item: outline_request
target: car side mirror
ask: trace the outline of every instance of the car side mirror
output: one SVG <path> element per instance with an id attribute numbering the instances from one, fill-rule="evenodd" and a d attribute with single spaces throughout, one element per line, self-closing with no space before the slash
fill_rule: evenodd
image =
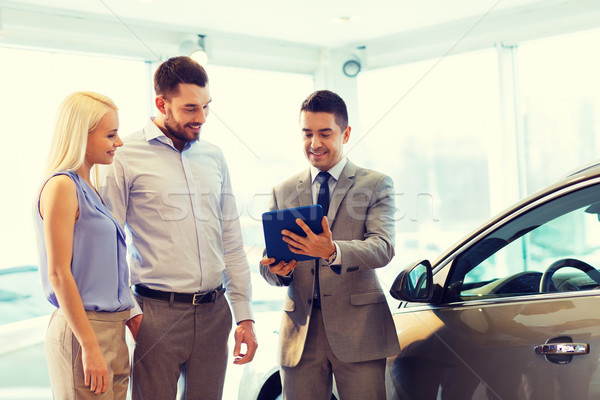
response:
<path id="1" fill-rule="evenodd" d="M 391 287 L 390 292 L 391 296 L 398 300 L 412 302 L 429 302 L 433 295 L 433 276 L 431 264 L 427 259 L 410 265 L 404 270 L 399 273 Z"/>

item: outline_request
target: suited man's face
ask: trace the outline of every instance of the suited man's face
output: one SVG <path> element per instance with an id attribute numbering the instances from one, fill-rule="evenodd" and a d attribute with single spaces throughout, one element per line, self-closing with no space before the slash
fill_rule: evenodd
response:
<path id="1" fill-rule="evenodd" d="M 343 132 L 336 122 L 333 114 L 324 112 L 318 112 L 302 111 L 300 117 L 300 125 L 303 137 L 305 154 L 309 162 L 315 167 L 322 171 L 327 171 L 337 164 L 343 158 L 343 144 L 348 142 L 351 128 L 348 126 Z"/>

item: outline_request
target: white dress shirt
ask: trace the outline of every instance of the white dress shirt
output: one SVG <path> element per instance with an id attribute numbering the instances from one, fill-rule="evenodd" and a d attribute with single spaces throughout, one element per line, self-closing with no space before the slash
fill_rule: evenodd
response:
<path id="1" fill-rule="evenodd" d="M 243 245 L 237 209 L 231 186 L 229 173 L 222 151 L 216 146 L 202 140 L 186 144 L 182 152 L 177 151 L 171 140 L 150 119 L 144 129 L 126 138 L 123 147 L 118 149 L 112 166 L 100 168 L 100 186 L 102 195 L 115 217 L 125 225 L 128 236 L 128 260 L 131 272 L 131 285 L 142 284 L 152 289 L 172 292 L 191 293 L 209 291 L 224 283 L 237 322 L 252 318 L 250 271 Z"/>
<path id="2" fill-rule="evenodd" d="M 328 182 L 330 197 L 332 197 L 338 180 L 347 162 L 347 158 L 343 157 L 338 163 L 327 171 L 331 176 Z M 316 180 L 317 176 L 321 170 L 311 165 L 310 167 L 311 179 L 311 192 L 313 204 L 317 204 L 317 202 L 320 185 Z M 342 265 L 342 255 L 339 246 L 334 242 L 336 250 L 336 257 L 330 265 Z M 331 227 L 331 220 L 328 216 L 328 221 Z"/>

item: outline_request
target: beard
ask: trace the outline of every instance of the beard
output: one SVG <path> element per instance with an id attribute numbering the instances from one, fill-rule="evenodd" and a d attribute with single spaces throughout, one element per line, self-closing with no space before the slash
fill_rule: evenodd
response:
<path id="1" fill-rule="evenodd" d="M 177 124 L 173 125 L 170 122 L 171 118 L 165 118 L 164 123 L 165 127 L 171 136 L 183 142 L 190 142 L 199 140 L 199 134 L 195 135 L 191 135 L 186 133 L 184 129 Z"/>

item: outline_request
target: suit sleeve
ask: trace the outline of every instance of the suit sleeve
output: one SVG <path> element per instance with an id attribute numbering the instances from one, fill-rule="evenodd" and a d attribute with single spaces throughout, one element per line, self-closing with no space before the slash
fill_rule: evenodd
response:
<path id="1" fill-rule="evenodd" d="M 395 212 L 394 191 L 392 178 L 383 175 L 378 181 L 369 200 L 364 217 L 365 230 L 364 239 L 360 240 L 333 240 L 338 244 L 342 257 L 342 263 L 341 274 L 363 268 L 373 269 L 383 267 L 389 263 L 394 256 L 395 224 L 394 216 Z"/>
<path id="2" fill-rule="evenodd" d="M 260 272 L 262 276 L 270 285 L 275 286 L 289 286 L 293 280 L 293 271 L 289 276 L 285 277 L 270 272 L 269 267 L 259 264 Z M 275 189 L 273 189 L 270 200 L 269 207 L 269 211 L 279 210 L 275 193 Z M 263 249 L 263 257 L 266 256 L 266 249 Z"/>

